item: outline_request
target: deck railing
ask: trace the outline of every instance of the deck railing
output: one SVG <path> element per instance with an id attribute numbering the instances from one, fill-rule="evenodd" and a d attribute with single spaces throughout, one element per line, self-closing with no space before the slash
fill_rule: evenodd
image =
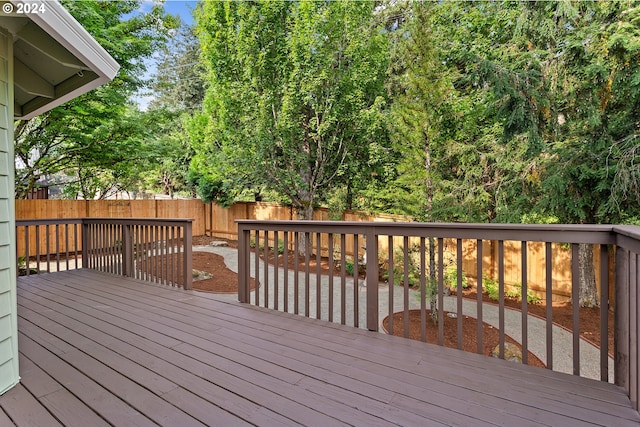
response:
<path id="1" fill-rule="evenodd" d="M 192 282 L 192 242 L 191 220 L 179 219 L 133 219 L 86 218 L 82 219 L 60 219 L 16 220 L 17 258 L 19 262 L 19 274 L 29 275 L 55 271 L 83 268 L 88 268 L 112 274 L 136 278 L 145 281 L 190 289 Z"/>
<path id="2" fill-rule="evenodd" d="M 27 220 L 16 220 L 17 257 L 19 264 L 18 273 L 24 275 L 39 274 L 43 272 L 48 272 L 81 268 L 82 264 L 82 248 L 81 243 L 82 219 L 49 219 Z"/>
<path id="3" fill-rule="evenodd" d="M 506 270 L 519 269 L 521 280 L 519 287 L 522 297 L 529 293 L 529 272 L 539 268 L 545 272 L 545 288 L 542 299 L 553 301 L 554 252 L 563 249 L 571 252 L 571 297 L 572 315 L 567 372 L 615 383 L 625 388 L 636 408 L 640 404 L 638 358 L 639 325 L 638 304 L 640 228 L 605 225 L 550 225 L 371 223 L 319 221 L 264 221 L 242 220 L 237 222 L 239 235 L 239 300 L 268 308 L 379 331 L 383 317 L 387 317 L 387 329 L 393 330 L 393 313 L 402 312 L 403 335 L 409 335 L 409 310 L 415 309 L 420 311 L 420 338 L 425 342 L 427 328 L 437 329 L 438 344 L 443 345 L 443 322 L 446 310 L 457 322 L 458 348 L 462 348 L 463 317 L 467 314 L 477 318 L 478 352 L 482 352 L 482 322 L 497 312 L 496 326 L 499 331 L 499 355 L 504 358 L 505 332 L 516 335 L 522 346 L 522 362 L 528 363 L 528 350 L 535 348 L 548 369 L 562 370 L 561 361 L 567 357 L 557 348 L 567 346 L 556 335 L 551 303 L 547 304 L 545 319 L 539 322 L 529 316 L 527 298 L 523 297 L 518 313 L 519 321 L 515 331 L 504 324 L 507 314 L 513 319 L 514 312 L 505 306 L 505 296 L 509 288 L 504 279 Z M 587 349 L 580 337 L 579 291 L 579 245 L 590 245 L 599 260 L 595 273 L 598 277 L 600 340 L 589 364 L 596 366 L 597 374 L 587 374 L 583 368 Z M 463 298 L 463 259 L 476 258 L 477 300 L 470 302 Z M 497 249 L 497 277 L 487 279 L 484 249 L 490 241 Z M 498 302 L 488 306 L 482 299 L 482 289 L 494 279 L 498 287 Z M 506 244 L 521 246 L 519 261 L 504 258 Z M 615 309 L 615 346 L 609 349 L 608 336 L 614 325 L 608 323 L 609 311 Z M 453 270 L 455 296 L 448 296 L 445 280 L 447 269 Z M 526 255 L 534 249 L 544 253 L 540 265 L 531 265 Z M 438 310 L 435 324 L 427 315 L 432 300 Z M 538 331 L 532 339 L 533 321 L 542 324 L 543 332 Z M 250 277 L 257 277 L 259 284 L 254 291 L 250 289 Z"/>

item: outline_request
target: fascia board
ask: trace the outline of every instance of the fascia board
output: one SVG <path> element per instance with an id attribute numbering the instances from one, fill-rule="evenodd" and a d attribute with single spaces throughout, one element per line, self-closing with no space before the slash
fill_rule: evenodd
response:
<path id="1" fill-rule="evenodd" d="M 53 38 L 77 57 L 97 74 L 113 80 L 120 67 L 104 48 L 97 43 L 93 38 L 58 1 L 46 1 L 12 0 L 13 5 L 31 3 L 44 4 L 44 13 L 33 13 L 25 15 L 49 34 Z"/>

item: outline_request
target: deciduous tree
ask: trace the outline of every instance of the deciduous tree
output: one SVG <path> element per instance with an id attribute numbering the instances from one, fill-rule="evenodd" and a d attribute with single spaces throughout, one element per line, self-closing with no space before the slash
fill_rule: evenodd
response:
<path id="1" fill-rule="evenodd" d="M 137 13 L 142 1 L 121 1 L 113 2 L 91 1 L 63 1 L 64 5 L 69 11 L 116 60 L 122 66 L 113 81 L 42 115 L 30 120 L 17 123 L 15 130 L 15 151 L 17 160 L 16 177 L 16 198 L 24 198 L 41 177 L 86 166 L 106 171 L 116 171 L 125 166 L 118 163 L 123 156 L 130 155 L 130 159 L 137 158 L 132 152 L 131 139 L 122 140 L 122 135 L 128 135 L 132 128 L 127 120 L 128 112 L 133 106 L 128 103 L 133 93 L 143 85 L 144 59 L 150 56 L 164 41 L 168 30 L 175 26 L 175 20 L 164 13 L 162 5 L 156 4 L 148 13 Z"/>
<path id="2" fill-rule="evenodd" d="M 374 6 L 373 2 L 234 2 L 206 2 L 197 16 L 197 26 L 210 83 L 205 108 L 208 120 L 207 147 L 195 157 L 217 152 L 216 160 L 210 163 L 212 169 L 223 163 L 232 164 L 242 186 L 268 187 L 288 197 L 302 219 L 311 219 L 314 205 L 325 196 L 329 189 L 349 177 L 350 165 L 366 163 L 370 145 L 375 144 L 381 108 L 384 104 L 384 74 L 387 62 L 386 37 L 370 25 Z"/>

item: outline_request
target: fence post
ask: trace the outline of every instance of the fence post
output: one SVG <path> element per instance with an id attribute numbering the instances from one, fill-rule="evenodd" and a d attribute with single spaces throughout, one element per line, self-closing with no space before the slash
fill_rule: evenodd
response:
<path id="1" fill-rule="evenodd" d="M 366 310 L 367 316 L 367 330 L 378 332 L 379 327 L 378 291 L 379 281 L 378 246 L 378 241 L 374 226 L 369 226 L 366 232 L 366 272 L 367 306 Z"/>
<path id="2" fill-rule="evenodd" d="M 250 230 L 246 229 L 243 224 L 238 224 L 238 300 L 242 303 L 250 303 L 250 297 L 249 299 L 250 292 L 249 274 L 250 266 Z"/>
<path id="3" fill-rule="evenodd" d="M 188 290 L 192 289 L 193 272 L 192 265 L 192 224 L 191 220 L 187 220 L 184 225 L 184 230 L 183 241 L 184 251 L 183 251 L 185 259 L 183 264 L 184 266 L 184 289 Z"/>

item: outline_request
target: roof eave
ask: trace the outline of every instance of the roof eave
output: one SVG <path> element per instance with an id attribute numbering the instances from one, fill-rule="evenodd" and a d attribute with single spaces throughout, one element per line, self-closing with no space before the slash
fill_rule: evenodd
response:
<path id="1" fill-rule="evenodd" d="M 120 66 L 110 55 L 73 17 L 58 1 L 49 1 L 45 3 L 46 8 L 42 14 L 33 13 L 28 15 L 29 19 L 45 31 L 54 39 L 85 64 L 97 77 L 57 97 L 42 102 L 32 108 L 23 108 L 23 111 L 15 111 L 15 118 L 26 120 L 60 105 L 93 89 L 113 79 L 119 70 Z M 32 1 L 18 0 L 12 0 L 13 5 L 32 3 Z"/>

